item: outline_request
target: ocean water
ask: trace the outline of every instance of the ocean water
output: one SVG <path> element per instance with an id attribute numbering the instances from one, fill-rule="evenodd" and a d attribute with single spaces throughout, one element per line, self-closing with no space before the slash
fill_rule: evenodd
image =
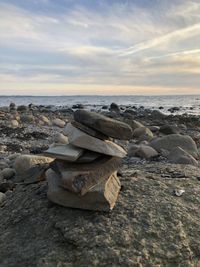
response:
<path id="1" fill-rule="evenodd" d="M 100 96 L 96 95 L 90 96 L 86 95 L 82 96 L 83 95 L 79 96 L 0 96 L 0 106 L 8 106 L 12 101 L 18 105 L 27 105 L 31 103 L 38 105 L 49 105 L 70 107 L 75 104 L 82 104 L 89 107 L 94 106 L 110 105 L 113 101 L 114 102 L 120 105 L 129 106 L 129 105 L 138 107 L 143 106 L 146 108 L 157 109 L 161 107 L 165 108 L 162 111 L 166 113 L 169 108 L 174 107 L 180 107 L 180 111 L 177 113 L 187 113 L 191 114 L 200 115 L 200 95 L 188 95 L 154 96 L 139 96 L 131 95 L 109 96 Z"/>

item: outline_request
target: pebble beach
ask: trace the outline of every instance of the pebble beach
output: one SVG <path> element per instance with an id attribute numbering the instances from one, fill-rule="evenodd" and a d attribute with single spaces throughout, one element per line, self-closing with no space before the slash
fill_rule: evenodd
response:
<path id="1" fill-rule="evenodd" d="M 105 105 L 92 105 L 76 104 L 69 106 L 60 106 L 29 104 L 25 105 L 18 105 L 13 102 L 8 105 L 0 107 L 0 239 L 0 266 L 4 267 L 19 266 L 53 266 L 189 266 L 196 266 L 200 263 L 199 252 L 200 242 L 198 236 L 200 230 L 199 215 L 200 193 L 200 164 L 199 160 L 200 146 L 200 120 L 198 114 L 193 115 L 186 112 L 179 113 L 176 107 L 169 108 L 168 112 L 164 112 L 162 107 L 155 109 L 143 106 L 123 105 L 112 103 Z M 125 151 L 121 164 L 117 171 L 120 182 L 120 191 L 113 210 L 109 212 L 68 207 L 56 204 L 47 197 L 48 185 L 46 171 L 53 160 L 44 153 L 54 145 L 69 144 L 69 136 L 65 129 L 74 121 L 74 115 L 79 110 L 85 110 L 93 112 L 127 125 L 131 132 L 124 138 L 126 131 L 110 137 L 112 142 Z M 105 140 L 99 135 L 97 139 Z"/>

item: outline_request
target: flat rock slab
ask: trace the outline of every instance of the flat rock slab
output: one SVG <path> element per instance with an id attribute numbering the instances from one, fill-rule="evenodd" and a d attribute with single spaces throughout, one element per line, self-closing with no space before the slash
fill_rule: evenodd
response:
<path id="1" fill-rule="evenodd" d="M 50 166 L 61 178 L 61 186 L 73 192 L 78 193 L 82 195 L 86 194 L 90 189 L 103 181 L 107 180 L 110 175 L 114 172 L 119 169 L 121 163 L 121 159 L 116 157 L 111 157 L 105 156 L 107 157 L 102 157 L 90 163 L 70 163 L 63 161 L 55 160 Z"/>
<path id="2" fill-rule="evenodd" d="M 79 157 L 76 162 L 79 163 L 86 163 L 91 162 L 102 156 L 102 154 L 92 151 L 88 150 L 84 150 L 86 151 L 82 154 L 83 155 Z"/>
<path id="3" fill-rule="evenodd" d="M 65 144 L 63 145 L 56 145 L 52 147 L 51 147 L 46 151 L 43 154 L 46 156 L 56 158 L 56 159 L 60 159 L 68 161 L 75 161 L 83 154 L 84 150 L 78 147 L 76 147 L 70 144 Z"/>
<path id="4" fill-rule="evenodd" d="M 75 146 L 83 148 L 89 150 L 97 152 L 102 154 L 119 157 L 122 158 L 126 156 L 126 151 L 121 147 L 111 141 L 107 140 L 101 140 L 97 138 L 91 136 L 83 132 L 75 127 L 70 123 L 69 122 L 65 129 L 65 133 L 67 134 L 69 141 L 69 142 Z"/>
<path id="5" fill-rule="evenodd" d="M 75 127 L 88 134 L 91 136 L 98 138 L 102 140 L 108 140 L 109 138 L 109 137 L 105 135 L 98 131 L 88 127 L 76 121 L 72 121 L 71 124 Z"/>
<path id="6" fill-rule="evenodd" d="M 110 137 L 117 138 L 115 139 L 130 140 L 132 137 L 132 128 L 128 125 L 127 124 L 117 120 L 112 119 L 103 115 L 85 110 L 78 110 L 74 112 L 74 120 L 85 125 L 102 133 Z"/>
<path id="7" fill-rule="evenodd" d="M 108 180 L 101 183 L 91 189 L 88 193 L 83 196 L 80 196 L 67 190 L 63 189 L 60 185 L 60 179 L 58 175 L 54 172 L 52 170 L 48 170 L 47 172 L 48 190 L 47 195 L 49 200 L 59 205 L 67 207 L 82 209 L 100 211 L 108 211 L 112 210 L 115 204 L 121 187 L 120 182 L 116 174 L 112 174 L 108 179 Z"/>

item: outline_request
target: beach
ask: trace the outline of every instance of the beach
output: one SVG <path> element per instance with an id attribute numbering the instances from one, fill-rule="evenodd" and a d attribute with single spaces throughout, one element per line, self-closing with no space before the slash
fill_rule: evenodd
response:
<path id="1" fill-rule="evenodd" d="M 200 122 L 197 104 L 194 115 L 186 110 L 194 110 L 191 104 L 181 109 L 180 105 L 171 105 L 166 108 L 161 104 L 155 108 L 152 106 L 111 103 L 94 104 L 80 103 L 80 98 L 77 102 L 70 105 L 39 105 L 32 103 L 20 105 L 14 103 L 0 107 L 0 190 L 2 194 L 0 200 L 0 266 L 38 266 L 137 266 L 198 266 L 200 242 L 198 236 L 200 229 L 199 219 L 200 191 L 200 170 L 199 159 L 200 137 Z M 121 190 L 115 208 L 110 213 L 67 208 L 57 205 L 49 201 L 47 197 L 47 182 L 45 178 L 40 180 L 34 179 L 35 175 L 27 177 L 18 175 L 16 169 L 15 160 L 22 155 L 41 156 L 54 143 L 65 143 L 67 137 L 63 133 L 64 128 L 73 120 L 75 110 L 91 110 L 129 125 L 133 132 L 132 137 L 128 140 L 119 140 L 113 138 L 113 142 L 121 146 L 127 153 L 118 172 L 121 182 Z"/>

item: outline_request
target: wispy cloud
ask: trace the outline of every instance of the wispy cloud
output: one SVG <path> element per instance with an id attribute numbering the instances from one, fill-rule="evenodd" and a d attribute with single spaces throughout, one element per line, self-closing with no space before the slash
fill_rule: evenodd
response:
<path id="1" fill-rule="evenodd" d="M 84 1 L 75 1 L 65 0 L 62 5 L 57 1 L 48 0 L 27 2 L 12 0 L 9 5 L 6 1 L 2 0 L 0 4 L 0 80 L 2 88 L 24 87 L 28 90 L 39 84 L 46 88 L 51 84 L 62 89 L 68 95 L 70 88 L 77 88 L 86 90 L 86 86 L 93 86 L 94 90 L 99 86 L 103 88 L 119 86 L 135 92 L 140 89 L 142 94 L 142 87 L 149 88 L 150 94 L 153 87 L 170 88 L 176 92 L 176 88 L 192 88 L 198 90 L 200 83 L 200 3 L 194 0 L 188 1 L 160 1 L 155 10 L 154 1 L 151 1 L 152 5 L 148 5 L 148 1 L 110 1 L 92 2 L 88 0 Z"/>

